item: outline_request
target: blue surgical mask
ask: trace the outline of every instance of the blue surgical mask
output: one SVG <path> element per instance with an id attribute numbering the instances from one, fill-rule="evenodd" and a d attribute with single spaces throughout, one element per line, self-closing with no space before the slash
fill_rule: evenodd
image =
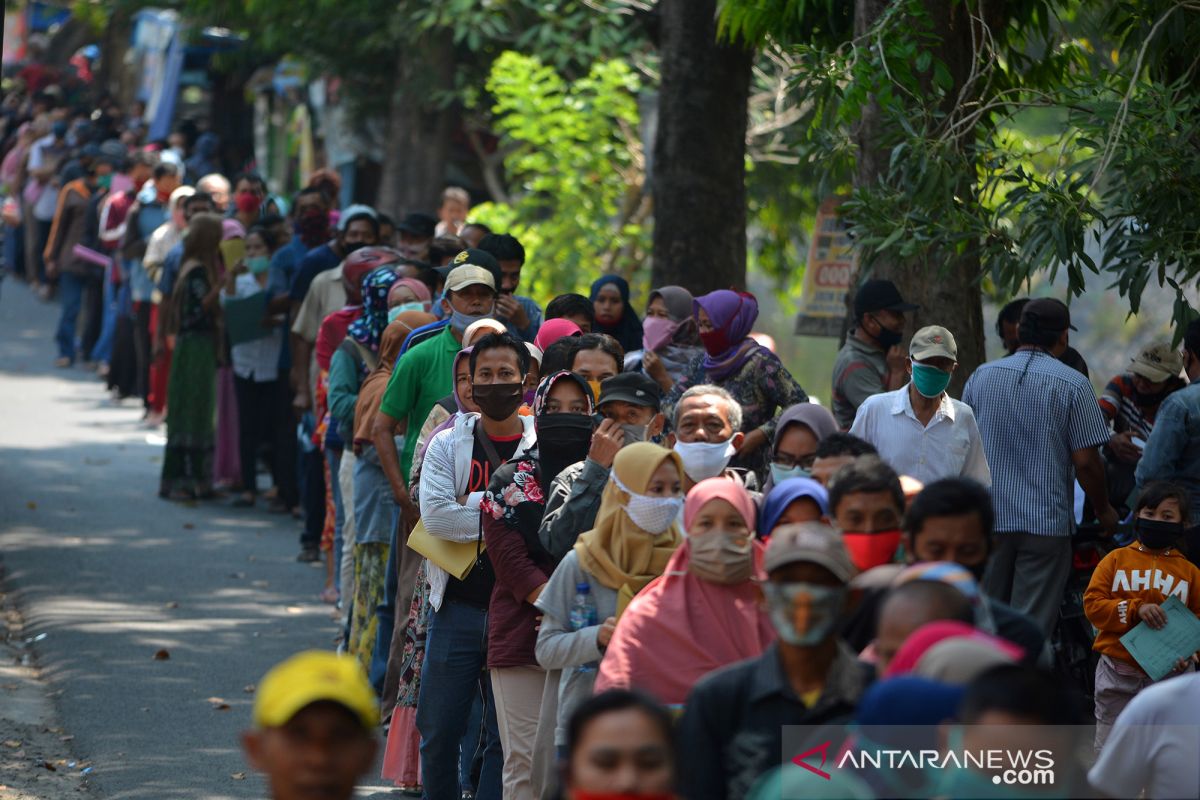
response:
<path id="1" fill-rule="evenodd" d="M 787 467 L 773 461 L 770 465 L 770 471 L 773 481 L 773 483 L 777 485 L 783 481 L 792 478 L 811 478 L 811 470 L 797 465 Z"/>
<path id="2" fill-rule="evenodd" d="M 402 313 L 409 311 L 424 311 L 424 304 L 420 302 L 409 302 L 391 308 L 388 312 L 388 322 L 391 323 Z"/>
<path id="3" fill-rule="evenodd" d="M 245 257 L 245 263 L 249 272 L 253 275 L 259 275 L 264 273 L 269 269 L 270 259 L 266 256 Z"/>
<path id="4" fill-rule="evenodd" d="M 460 334 L 464 333 L 469 326 L 475 322 L 490 317 L 490 313 L 475 315 L 465 314 L 456 310 L 452 310 L 450 325 L 452 329 Z"/>
<path id="5" fill-rule="evenodd" d="M 913 361 L 912 366 L 912 381 L 919 394 L 927 398 L 933 399 L 939 396 L 946 390 L 951 378 L 951 373 L 933 366 Z"/>

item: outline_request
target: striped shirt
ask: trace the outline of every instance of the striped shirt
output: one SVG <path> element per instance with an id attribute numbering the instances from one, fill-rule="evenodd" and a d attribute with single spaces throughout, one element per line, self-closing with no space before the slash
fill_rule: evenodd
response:
<path id="1" fill-rule="evenodd" d="M 982 365 L 971 377 L 964 390 L 963 401 L 973 408 L 993 480 L 992 489 L 997 532 L 1027 532 L 1032 534 L 1065 536 L 1073 533 L 1073 452 L 1106 444 L 1111 435 L 1090 383 L 1078 372 L 1041 350 L 1020 350 L 1014 355 Z"/>

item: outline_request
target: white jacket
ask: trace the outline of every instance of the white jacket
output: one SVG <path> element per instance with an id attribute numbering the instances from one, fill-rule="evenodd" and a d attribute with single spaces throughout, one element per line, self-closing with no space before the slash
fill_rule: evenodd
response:
<path id="1" fill-rule="evenodd" d="M 484 492 L 472 492 L 464 505 L 456 499 L 467 492 L 474 449 L 474 427 L 480 415 L 476 413 L 459 414 L 453 426 L 440 432 L 430 440 L 422 464 L 419 495 L 421 518 L 427 531 L 434 536 L 456 542 L 474 542 L 480 535 L 480 502 Z M 427 559 L 426 568 L 431 590 L 430 600 L 433 610 L 439 611 L 450 575 Z M 518 457 L 536 445 L 533 416 L 522 416 L 523 436 L 514 455 Z"/>

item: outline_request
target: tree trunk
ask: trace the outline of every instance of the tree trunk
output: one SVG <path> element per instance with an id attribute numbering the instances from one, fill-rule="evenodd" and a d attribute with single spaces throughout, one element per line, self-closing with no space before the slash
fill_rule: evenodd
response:
<path id="1" fill-rule="evenodd" d="M 377 204 L 381 211 L 394 215 L 397 219 L 410 212 L 435 212 L 444 184 L 453 109 L 431 105 L 430 98 L 452 91 L 454 77 L 453 46 L 449 33 L 427 35 L 419 47 L 404 48 L 397 54 L 396 79 L 389 115 L 380 189 Z"/>
<path id="2" fill-rule="evenodd" d="M 984 358 L 985 335 L 982 313 L 980 281 L 982 272 L 978 250 L 972 248 L 963 254 L 936 251 L 928 260 L 900 261 L 882 256 L 873 263 L 871 277 L 889 278 L 896 284 L 905 300 L 922 306 L 909 319 L 909 334 L 926 325 L 937 324 L 949 329 L 957 341 L 959 365 L 951 385 L 951 394 L 959 395 L 966 380 Z M 952 0 L 925 0 L 925 6 L 940 42 L 932 54 L 944 62 L 954 80 L 954 85 L 948 96 L 953 103 L 970 73 L 973 54 L 966 5 Z M 855 186 L 875 185 L 880 174 L 886 172 L 890 154 L 880 143 L 884 138 L 886 122 L 873 104 L 864 111 L 857 140 L 859 148 Z M 855 36 L 861 36 L 872 27 L 889 5 L 889 0 L 855 0 Z M 966 202 L 976 203 L 975 174 L 963 174 L 958 195 Z M 963 146 L 971 147 L 969 135 L 963 139 Z M 963 97 L 965 103 L 975 97 Z"/>
<path id="3" fill-rule="evenodd" d="M 747 47 L 716 41 L 716 0 L 663 0 L 658 7 L 661 21 L 661 82 L 651 181 L 654 209 L 652 285 L 682 284 L 698 295 L 716 289 L 746 286 L 746 201 L 744 179 L 748 97 L 753 52 Z"/>

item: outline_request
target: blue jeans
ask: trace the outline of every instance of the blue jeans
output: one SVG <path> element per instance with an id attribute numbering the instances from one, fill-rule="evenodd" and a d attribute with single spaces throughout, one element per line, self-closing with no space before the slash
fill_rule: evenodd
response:
<path id="1" fill-rule="evenodd" d="M 90 360 L 108 363 L 112 360 L 112 351 L 117 319 L 117 300 L 111 280 L 111 270 L 117 268 L 111 265 L 106 271 L 103 283 L 103 298 L 102 302 L 103 314 L 100 337 L 90 353 Z"/>
<path id="2" fill-rule="evenodd" d="M 67 271 L 59 274 L 59 295 L 61 306 L 61 313 L 55 338 L 58 346 L 60 357 L 68 358 L 73 362 L 77 354 L 78 344 L 75 336 L 77 323 L 83 301 L 84 282 L 77 276 Z"/>
<path id="3" fill-rule="evenodd" d="M 416 720 L 420 736 L 421 766 L 425 800 L 459 800 L 461 795 L 460 776 L 460 743 L 466 731 L 474 697 L 484 696 L 483 765 L 475 796 L 479 800 L 501 800 L 501 773 L 503 760 L 490 684 L 486 674 L 487 611 L 469 605 L 447 601 L 432 617 L 429 625 Z"/>

